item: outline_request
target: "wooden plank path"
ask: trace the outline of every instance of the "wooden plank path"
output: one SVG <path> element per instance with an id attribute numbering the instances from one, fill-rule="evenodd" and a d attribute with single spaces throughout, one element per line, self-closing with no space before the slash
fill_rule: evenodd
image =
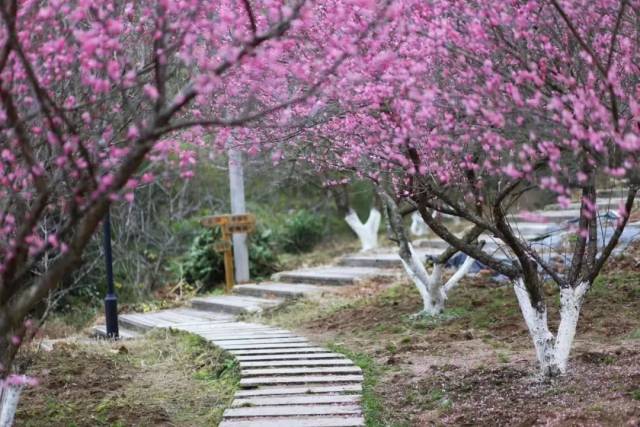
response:
<path id="1" fill-rule="evenodd" d="M 356 427 L 365 425 L 361 406 L 362 372 L 351 360 L 310 343 L 307 339 L 284 329 L 248 322 L 238 321 L 225 310 L 216 313 L 209 311 L 186 309 L 172 309 L 157 312 L 140 314 L 125 314 L 120 316 L 121 324 L 141 332 L 154 328 L 170 328 L 189 332 L 200 336 L 234 355 L 239 363 L 241 376 L 240 387 L 230 407 L 224 412 L 220 427 Z"/>
<path id="2" fill-rule="evenodd" d="M 382 248 L 373 252 L 355 254 L 342 258 L 337 265 L 309 268 L 278 273 L 268 282 L 235 286 L 234 295 L 205 296 L 192 299 L 192 308 L 181 308 L 141 314 L 126 314 L 119 316 L 123 334 L 135 335 L 153 328 L 171 328 L 186 331 L 200 336 L 233 355 L 239 363 L 241 374 L 240 386 L 230 407 L 224 412 L 220 427 L 349 427 L 364 426 L 361 398 L 363 376 L 360 368 L 347 358 L 311 343 L 305 338 L 285 329 L 237 320 L 236 314 L 259 312 L 279 306 L 285 299 L 336 291 L 339 287 L 353 285 L 369 279 L 394 280 L 402 265 L 396 250 L 392 248 Z M 519 214 L 511 214 L 512 227 L 527 238 L 543 235 L 552 229 L 567 228 L 566 220 L 576 217 L 576 205 L 569 209 L 557 208 L 541 212 L 549 221 L 545 223 L 524 222 Z M 420 257 L 439 254 L 448 246 L 443 240 L 427 238 L 414 241 Z M 496 253 L 503 246 L 489 236 L 482 236 L 487 241 L 484 250 L 499 257 L 508 257 L 508 253 Z"/>

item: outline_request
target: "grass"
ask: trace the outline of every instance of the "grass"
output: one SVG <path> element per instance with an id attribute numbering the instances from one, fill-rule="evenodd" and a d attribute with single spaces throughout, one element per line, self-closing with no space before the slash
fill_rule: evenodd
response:
<path id="1" fill-rule="evenodd" d="M 385 423 L 384 416 L 384 404 L 376 392 L 376 388 L 379 384 L 380 378 L 383 373 L 383 368 L 376 363 L 373 358 L 363 353 L 354 352 L 339 344 L 328 344 L 329 349 L 337 353 L 343 354 L 354 362 L 357 366 L 361 368 L 364 376 L 362 396 L 362 404 L 367 427 L 380 427 L 389 426 Z"/>
<path id="2" fill-rule="evenodd" d="M 162 330 L 152 332 L 136 340 L 115 343 L 80 340 L 70 340 L 57 344 L 50 353 L 32 352 L 23 356 L 23 362 L 30 362 L 28 373 L 39 378 L 41 386 L 24 392 L 17 415 L 17 424 L 25 426 L 40 426 L 42 420 L 47 420 L 47 426 L 123 426 L 172 425 L 189 426 L 218 425 L 224 410 L 231 402 L 239 383 L 239 371 L 236 360 L 196 335 Z"/>

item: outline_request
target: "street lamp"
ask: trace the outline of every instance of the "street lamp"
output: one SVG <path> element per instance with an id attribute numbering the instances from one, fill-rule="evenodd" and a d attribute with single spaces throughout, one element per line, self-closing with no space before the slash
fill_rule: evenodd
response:
<path id="1" fill-rule="evenodd" d="M 111 236 L 111 227 L 109 210 L 108 209 L 103 222 L 103 240 L 105 259 L 107 282 L 107 293 L 104 300 L 105 306 L 106 330 L 106 334 L 108 338 L 118 339 L 119 337 L 117 305 L 117 298 L 114 287 L 112 261 Z"/>

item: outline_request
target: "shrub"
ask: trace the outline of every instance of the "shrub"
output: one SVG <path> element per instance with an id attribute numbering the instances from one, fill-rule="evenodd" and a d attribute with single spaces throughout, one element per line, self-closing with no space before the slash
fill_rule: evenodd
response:
<path id="1" fill-rule="evenodd" d="M 224 281 L 224 269 L 223 254 L 214 250 L 213 245 L 215 241 L 221 239 L 221 233 L 219 229 L 203 229 L 195 238 L 181 265 L 184 280 L 189 283 L 201 283 L 207 287 Z"/>
<path id="2" fill-rule="evenodd" d="M 182 272 L 184 280 L 192 284 L 198 282 L 209 288 L 224 281 L 224 260 L 223 253 L 218 252 L 213 249 L 214 242 L 221 239 L 221 230 L 217 229 L 204 229 L 196 236 L 190 249 L 181 264 Z M 278 270 L 278 260 L 272 244 L 273 238 L 271 229 L 258 227 L 256 231 L 249 236 L 249 256 L 251 277 L 255 279 L 266 277 Z"/>
<path id="3" fill-rule="evenodd" d="M 307 252 L 313 249 L 314 246 L 321 241 L 324 234 L 324 223 L 320 217 L 306 210 L 300 210 L 285 220 L 280 238 L 282 247 L 285 251 L 293 253 L 298 252 Z"/>
<path id="4" fill-rule="evenodd" d="M 274 248 L 274 236 L 272 230 L 269 228 L 258 227 L 255 232 L 249 236 L 249 254 L 251 274 L 252 278 L 262 278 L 267 277 L 278 270 L 279 265 L 277 253 Z"/>

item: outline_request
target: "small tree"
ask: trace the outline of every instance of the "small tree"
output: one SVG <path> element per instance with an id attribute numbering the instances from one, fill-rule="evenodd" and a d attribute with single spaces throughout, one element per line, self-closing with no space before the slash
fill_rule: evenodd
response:
<path id="1" fill-rule="evenodd" d="M 406 233 L 403 223 L 403 218 L 395 200 L 382 187 L 379 192 L 385 204 L 390 233 L 398 245 L 399 249 L 399 255 L 405 270 L 418 289 L 423 301 L 423 309 L 416 316 L 424 315 L 431 316 L 437 315 L 443 312 L 448 294 L 459 284 L 461 279 L 468 273 L 475 261 L 472 257 L 468 256 L 449 279 L 445 282 L 443 275 L 445 264 L 459 251 L 451 245 L 434 258 L 432 272 L 430 274 L 425 266 L 425 260 L 421 258 L 412 245 Z M 478 227 L 471 227 L 461 239 L 467 244 L 472 244 L 483 231 Z"/>

